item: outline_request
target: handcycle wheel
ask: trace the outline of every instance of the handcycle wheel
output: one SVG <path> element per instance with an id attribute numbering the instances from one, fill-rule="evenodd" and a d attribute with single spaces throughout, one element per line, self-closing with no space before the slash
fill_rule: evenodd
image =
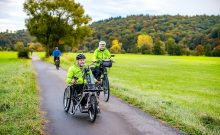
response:
<path id="1" fill-rule="evenodd" d="M 63 103 L 64 111 L 67 112 L 68 112 L 70 107 L 71 101 L 71 93 L 70 86 L 69 86 L 65 89 L 63 99 Z"/>
<path id="2" fill-rule="evenodd" d="M 95 96 L 91 96 L 90 99 L 90 106 L 88 111 L 90 120 L 92 123 L 95 122 L 97 114 L 97 101 Z"/>
<path id="3" fill-rule="evenodd" d="M 104 77 L 103 80 L 103 86 L 104 100 L 106 102 L 108 102 L 110 94 L 110 92 L 109 81 L 107 77 Z"/>

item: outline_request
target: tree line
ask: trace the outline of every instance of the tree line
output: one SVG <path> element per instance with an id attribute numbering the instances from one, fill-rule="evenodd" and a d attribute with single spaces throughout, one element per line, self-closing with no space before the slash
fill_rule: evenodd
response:
<path id="1" fill-rule="evenodd" d="M 8 50 L 12 51 L 16 50 L 16 44 L 21 44 L 21 42 L 24 47 L 27 47 L 28 43 L 32 41 L 31 37 L 26 30 L 19 30 L 14 32 L 7 30 L 5 32 L 1 32 L 0 35 L 0 50 L 6 50 L 4 51 Z"/>
<path id="2" fill-rule="evenodd" d="M 12 32 L 13 31 L 6 30 L 5 32 L 1 32 L 0 35 L 0 51 L 18 51 L 25 48 L 31 51 L 44 51 L 44 49 L 43 45 L 38 42 L 37 42 L 36 38 L 32 37 L 27 30 L 20 30 Z"/>
<path id="3" fill-rule="evenodd" d="M 60 32 L 50 32 L 50 36 L 47 45 L 48 43 L 52 50 L 54 46 L 58 46 L 62 51 L 83 52 L 92 52 L 97 48 L 99 40 L 105 40 L 107 43 L 107 48 L 109 48 L 112 53 L 140 53 L 145 54 L 166 55 L 164 54 L 173 55 L 195 55 L 216 56 L 220 56 L 220 16 L 209 16 L 205 15 L 189 16 L 183 16 L 177 15 L 173 16 L 167 15 L 160 16 L 140 15 L 130 15 L 132 16 L 111 18 L 104 20 L 94 22 L 87 27 L 86 25 L 69 33 L 62 37 Z M 44 41 L 47 41 L 44 34 L 46 34 L 48 29 L 42 30 L 46 26 L 40 27 L 43 25 L 37 25 L 27 21 L 27 25 L 34 26 L 36 27 L 28 27 L 28 30 L 20 30 L 13 33 L 8 31 L 0 33 L 0 50 L 17 50 L 22 47 L 27 47 L 30 49 L 38 51 L 42 51 L 45 46 Z M 52 11 L 56 11 L 56 7 L 54 7 Z M 28 31 L 31 31 L 32 36 L 31 37 Z M 58 29 L 57 25 L 52 25 Z M 56 42 L 52 39 L 57 38 Z M 52 18 L 56 18 L 54 14 Z M 41 34 L 42 31 L 46 33 Z M 51 13 L 49 10 L 47 13 Z M 57 23 L 62 23 L 58 21 Z M 59 29 L 62 30 L 63 27 Z"/>
<path id="4" fill-rule="evenodd" d="M 111 18 L 104 20 L 94 22 L 89 26 L 92 30 L 92 35 L 86 38 L 78 49 L 81 51 L 89 51 L 94 50 L 97 46 L 99 40 L 105 40 L 107 43 L 107 47 L 114 53 L 133 53 L 152 54 L 161 55 L 165 54 L 172 55 L 197 55 L 216 56 L 220 56 L 220 16 L 210 16 L 204 15 L 188 16 L 174 15 L 176 16 L 164 15 L 160 16 L 140 15 L 133 15 L 125 17 L 120 17 Z M 76 51 L 77 49 L 73 50 Z"/>

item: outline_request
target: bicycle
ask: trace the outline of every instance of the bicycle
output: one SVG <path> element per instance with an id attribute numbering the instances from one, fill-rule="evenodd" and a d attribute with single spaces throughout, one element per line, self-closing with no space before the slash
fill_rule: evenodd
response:
<path id="1" fill-rule="evenodd" d="M 108 76 L 107 68 L 111 68 L 112 66 L 113 60 L 110 59 L 112 57 L 116 56 L 115 55 L 111 55 L 111 57 L 108 59 L 95 61 L 94 62 L 100 63 L 99 71 L 101 71 L 101 79 L 100 77 L 102 84 L 101 82 L 101 86 L 103 89 L 104 97 L 104 101 L 107 102 L 108 102 L 110 95 L 110 88 Z M 91 69 L 94 70 L 94 68 Z"/>
<path id="2" fill-rule="evenodd" d="M 60 65 L 60 61 L 59 57 L 56 57 L 55 60 L 55 65 L 57 70 L 59 70 Z"/>
<path id="3" fill-rule="evenodd" d="M 63 100 L 63 104 L 65 112 L 69 112 L 69 110 L 72 102 L 72 106 L 70 114 L 75 115 L 76 111 L 78 110 L 82 113 L 88 113 L 89 115 L 90 120 L 92 123 L 95 122 L 96 118 L 97 115 L 100 111 L 97 99 L 97 92 L 103 91 L 100 88 L 99 90 L 97 86 L 96 88 L 95 81 L 93 76 L 94 75 L 90 73 L 90 68 L 89 66 L 83 69 L 83 80 L 84 78 L 87 82 L 88 83 L 84 84 L 82 94 L 77 94 L 76 90 L 71 90 L 71 87 L 74 87 L 74 85 L 68 85 L 64 92 Z M 86 100 L 86 105 L 84 106 L 81 105 L 82 100 Z M 74 79 L 76 80 L 79 79 L 75 77 Z"/>

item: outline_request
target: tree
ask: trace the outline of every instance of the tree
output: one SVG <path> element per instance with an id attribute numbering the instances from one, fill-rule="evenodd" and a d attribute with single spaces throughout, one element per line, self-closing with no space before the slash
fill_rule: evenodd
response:
<path id="1" fill-rule="evenodd" d="M 84 15 L 84 10 L 82 6 L 74 1 L 70 0 L 49 0 L 51 1 L 43 0 L 27 0 L 24 4 L 24 9 L 27 14 L 29 18 L 26 21 L 26 26 L 31 35 L 35 36 L 39 42 L 46 46 L 46 56 L 49 56 L 51 49 L 52 49 L 56 46 L 61 46 L 59 43 L 65 44 L 63 43 L 70 41 L 74 42 L 74 46 L 80 43 L 84 38 L 85 37 L 90 34 L 90 30 L 87 25 L 90 20 L 90 17 Z"/>
<path id="2" fill-rule="evenodd" d="M 112 47 L 110 49 L 111 52 L 114 53 L 121 53 L 121 49 L 122 45 L 123 44 L 119 43 L 120 42 L 116 39 L 112 41 Z"/>
<path id="3" fill-rule="evenodd" d="M 161 55 L 165 54 L 165 43 L 160 40 L 157 40 L 155 43 L 154 47 L 153 48 L 153 53 L 157 55 Z"/>
<path id="4" fill-rule="evenodd" d="M 204 54 L 204 47 L 202 45 L 198 45 L 198 47 L 197 45 L 195 49 L 196 51 L 196 55 L 199 56 Z"/>
<path id="5" fill-rule="evenodd" d="M 184 48 L 183 52 L 184 51 L 183 55 L 184 54 L 188 56 L 192 53 L 190 49 L 188 48 Z"/>
<path id="6" fill-rule="evenodd" d="M 138 34 L 137 44 L 137 48 L 139 48 L 143 54 L 146 53 L 150 54 L 152 52 L 153 44 L 153 40 L 151 36 L 143 34 L 139 35 Z"/>
<path id="7" fill-rule="evenodd" d="M 32 42 L 28 44 L 28 46 L 29 50 L 33 50 L 31 51 L 36 50 L 35 44 Z"/>
<path id="8" fill-rule="evenodd" d="M 217 56 L 220 57 L 220 45 L 217 46 L 213 49 L 212 54 L 213 56 Z"/>
<path id="9" fill-rule="evenodd" d="M 38 42 L 36 43 L 32 42 L 27 45 L 30 47 L 28 47 L 30 51 L 35 51 L 39 52 L 44 51 L 44 50 L 43 46 L 39 43 Z"/>
<path id="10" fill-rule="evenodd" d="M 166 49 L 169 55 L 175 55 L 175 50 L 176 44 L 174 39 L 170 37 L 167 41 L 166 44 Z"/>
<path id="11" fill-rule="evenodd" d="M 211 56 L 212 54 L 212 49 L 211 45 L 206 45 L 204 48 L 204 52 L 205 56 Z"/>
<path id="12" fill-rule="evenodd" d="M 17 51 L 18 49 L 18 51 L 24 48 L 24 46 L 23 42 L 17 41 L 19 42 L 16 42 L 15 47 Z"/>

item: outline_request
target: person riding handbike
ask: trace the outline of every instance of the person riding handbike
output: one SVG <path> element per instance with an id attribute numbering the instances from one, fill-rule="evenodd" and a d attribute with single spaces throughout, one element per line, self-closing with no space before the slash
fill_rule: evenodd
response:
<path id="1" fill-rule="evenodd" d="M 95 87 L 96 85 L 94 84 L 98 83 L 95 78 L 94 78 L 89 66 L 85 66 L 85 60 L 86 58 L 84 54 L 78 54 L 76 57 L 76 64 L 75 64 L 69 68 L 67 75 L 66 81 L 69 85 L 68 86 L 65 90 L 64 95 L 64 109 L 67 113 L 68 112 L 70 107 L 71 101 L 71 99 L 73 104 L 71 114 L 75 114 L 75 112 L 78 108 L 79 107 L 80 108 L 80 112 L 85 113 L 89 112 L 91 121 L 94 122 L 96 115 L 96 113 L 100 112 L 97 99 L 96 100 L 97 91 L 99 91 L 100 90 Z M 96 109 L 91 109 L 93 107 Z M 92 86 L 94 87 L 89 87 Z M 69 93 L 68 91 L 69 89 Z M 92 102 L 93 100 L 93 104 Z"/>

